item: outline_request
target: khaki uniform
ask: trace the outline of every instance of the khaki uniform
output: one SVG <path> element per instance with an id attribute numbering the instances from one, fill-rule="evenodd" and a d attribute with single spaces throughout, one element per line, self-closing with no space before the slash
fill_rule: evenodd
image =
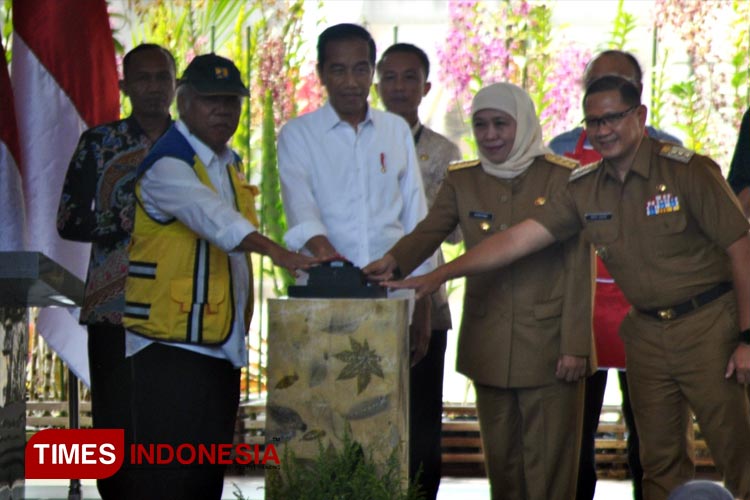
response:
<path id="1" fill-rule="evenodd" d="M 457 369 L 475 382 L 483 443 L 494 499 L 574 499 L 580 439 L 583 383 L 563 383 L 554 376 L 560 354 L 589 356 L 592 344 L 591 323 L 591 256 L 589 248 L 572 239 L 551 246 L 506 268 L 467 278 L 464 311 L 458 345 Z M 401 273 L 407 274 L 431 253 L 459 225 L 468 249 L 494 233 L 541 212 L 553 192 L 565 189 L 574 162 L 550 155 L 551 162 L 539 156 L 525 173 L 513 180 L 501 180 L 485 173 L 477 161 L 452 166 L 428 215 L 411 233 L 400 240 L 389 252 L 397 260 Z"/>
<path id="2" fill-rule="evenodd" d="M 692 478 L 694 470 L 685 433 L 688 404 L 693 409 L 718 469 L 724 474 L 726 485 L 737 497 L 750 498 L 750 421 L 747 398 L 735 378 L 723 378 L 728 359 L 740 341 L 734 292 L 729 292 L 703 306 L 675 319 L 658 319 L 638 311 L 651 311 L 690 301 L 694 297 L 732 279 L 726 248 L 748 233 L 748 224 L 717 165 L 709 159 L 676 146 L 645 137 L 624 183 L 605 160 L 587 172 L 574 172 L 567 190 L 561 192 L 536 219 L 561 241 L 581 231 L 585 240 L 591 242 L 634 308 L 623 322 L 620 333 L 625 343 L 630 394 L 641 442 L 641 454 L 644 470 L 644 495 L 647 500 L 667 499 L 670 491 Z"/>

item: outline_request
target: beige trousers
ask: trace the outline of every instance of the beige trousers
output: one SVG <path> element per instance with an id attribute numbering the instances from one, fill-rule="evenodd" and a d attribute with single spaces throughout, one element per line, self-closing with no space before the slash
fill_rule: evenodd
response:
<path id="1" fill-rule="evenodd" d="M 645 500 L 665 500 L 673 489 L 693 478 L 694 470 L 689 441 L 685 432 L 692 408 L 718 470 L 724 475 L 725 486 L 737 497 L 750 499 L 750 411 L 744 386 L 737 383 L 736 378 L 724 379 L 728 359 L 739 343 L 735 293 L 730 292 L 698 310 L 671 321 L 661 321 L 631 311 L 622 324 L 621 335 L 625 343 L 630 397 L 639 434 L 641 459 L 644 471 L 643 486 Z"/>
<path id="2" fill-rule="evenodd" d="M 493 500 L 570 500 L 575 498 L 582 425 L 584 384 L 582 380 L 575 383 L 557 382 L 543 387 L 506 389 L 475 384 L 478 413 L 486 466 L 490 482 Z"/>

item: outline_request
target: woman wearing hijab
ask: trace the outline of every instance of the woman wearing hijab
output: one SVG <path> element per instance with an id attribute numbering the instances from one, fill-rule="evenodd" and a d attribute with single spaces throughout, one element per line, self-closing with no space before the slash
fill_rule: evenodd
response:
<path id="1" fill-rule="evenodd" d="M 591 347 L 591 257 L 589 248 L 575 239 L 551 246 L 506 268 L 467 278 L 463 318 L 458 342 L 457 369 L 474 382 L 486 466 L 490 481 L 493 499 L 568 500 L 575 498 L 583 399 L 583 378 L 590 368 L 588 358 Z M 382 257 L 363 270 L 375 281 L 407 275 L 432 253 L 458 225 L 461 229 L 468 249 L 490 236 L 534 215 L 558 189 L 563 188 L 577 162 L 551 154 L 542 141 L 542 130 L 527 92 L 512 84 L 496 83 L 479 90 L 472 103 L 472 126 L 479 152 L 479 160 L 453 163 L 426 218 Z"/>

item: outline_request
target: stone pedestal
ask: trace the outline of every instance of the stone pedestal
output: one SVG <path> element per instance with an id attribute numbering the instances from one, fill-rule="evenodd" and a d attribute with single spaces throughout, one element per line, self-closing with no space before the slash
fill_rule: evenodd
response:
<path id="1" fill-rule="evenodd" d="M 24 498 L 24 461 L 26 410 L 25 374 L 28 352 L 28 307 L 64 306 L 81 305 L 84 289 L 84 283 L 55 262 L 38 252 L 0 252 L 0 499 L 18 500 Z M 77 395 L 71 400 L 71 415 L 77 414 Z"/>
<path id="2" fill-rule="evenodd" d="M 320 440 L 325 448 L 331 446 L 340 447 L 346 432 L 380 465 L 396 450 L 404 479 L 408 474 L 408 388 L 409 366 L 407 300 L 402 299 L 269 299 L 268 382 L 266 441 L 275 444 L 282 462 L 286 444 L 298 459 L 309 460 L 318 457 Z"/>
<path id="3" fill-rule="evenodd" d="M 27 309 L 23 307 L 0 306 L 0 499 L 14 499 L 23 498 L 24 468 L 26 391 L 25 386 L 26 363 L 28 352 L 28 316 Z"/>

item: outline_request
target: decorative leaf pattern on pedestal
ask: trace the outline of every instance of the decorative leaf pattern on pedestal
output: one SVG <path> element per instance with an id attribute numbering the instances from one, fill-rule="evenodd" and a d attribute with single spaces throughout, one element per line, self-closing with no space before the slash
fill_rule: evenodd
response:
<path id="1" fill-rule="evenodd" d="M 361 394 L 366 389 L 369 384 L 373 374 L 381 378 L 385 378 L 380 363 L 381 357 L 377 354 L 375 350 L 371 350 L 366 339 L 361 343 L 350 337 L 351 350 L 341 352 L 334 354 L 335 358 L 347 364 L 338 375 L 337 380 L 344 380 L 357 377 L 357 394 Z"/>

